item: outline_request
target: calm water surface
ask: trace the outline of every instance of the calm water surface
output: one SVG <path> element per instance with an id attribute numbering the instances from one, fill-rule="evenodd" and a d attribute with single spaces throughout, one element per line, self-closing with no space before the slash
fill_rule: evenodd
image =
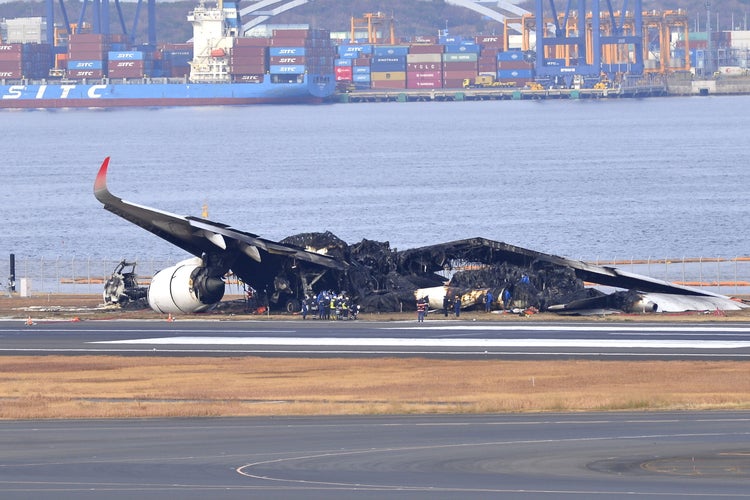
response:
<path id="1" fill-rule="evenodd" d="M 109 188 L 124 199 L 184 215 L 200 215 L 202 205 L 207 204 L 210 218 L 275 240 L 300 232 L 329 230 L 351 243 L 364 238 L 387 241 L 399 249 L 476 236 L 481 236 L 555 254 L 583 259 L 750 255 L 750 184 L 746 168 L 750 130 L 750 96 L 587 101 L 339 104 L 323 106 L 267 106 L 98 111 L 0 112 L 3 135 L 3 176 L 0 260 L 13 251 L 18 257 L 181 258 L 182 251 L 104 210 L 92 195 L 93 179 L 104 157 L 111 156 Z"/>

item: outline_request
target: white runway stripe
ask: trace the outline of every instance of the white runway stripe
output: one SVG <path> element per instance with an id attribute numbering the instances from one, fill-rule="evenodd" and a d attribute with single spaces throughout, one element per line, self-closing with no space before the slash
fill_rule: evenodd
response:
<path id="1" fill-rule="evenodd" d="M 265 346 L 370 347 L 395 347 L 476 348 L 533 347 L 619 348 L 668 349 L 737 349 L 750 348 L 750 341 L 694 340 L 646 339 L 645 338 L 631 339 L 447 339 L 403 338 L 332 338 L 328 337 L 316 338 L 286 337 L 220 337 L 182 336 L 178 337 L 150 338 L 94 342 L 100 344 L 182 345 L 226 345 Z"/>

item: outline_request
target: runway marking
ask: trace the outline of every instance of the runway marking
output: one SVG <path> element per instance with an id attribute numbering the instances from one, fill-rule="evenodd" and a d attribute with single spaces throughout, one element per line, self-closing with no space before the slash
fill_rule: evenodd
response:
<path id="1" fill-rule="evenodd" d="M 538 347 L 571 348 L 633 348 L 656 349 L 739 349 L 750 348 L 750 341 L 699 340 L 639 339 L 470 339 L 440 338 L 436 339 L 420 338 L 345 338 L 319 337 L 314 338 L 292 337 L 227 337 L 179 336 L 175 337 L 146 338 L 90 342 L 96 344 L 187 345 L 225 345 L 258 346 L 374 347 L 386 347 L 479 348 Z"/>
<path id="2" fill-rule="evenodd" d="M 630 333 L 653 332 L 674 332 L 678 333 L 687 332 L 711 332 L 750 333 L 750 326 L 658 326 L 654 325 L 648 326 L 629 325 L 609 326 L 591 326 L 558 324 L 550 325 L 499 325 L 475 324 L 437 325 L 435 322 L 428 325 L 419 325 L 388 327 L 379 328 L 385 330 L 421 330 L 427 328 L 431 330 L 476 331 L 565 331 L 588 332 L 626 332 Z"/>

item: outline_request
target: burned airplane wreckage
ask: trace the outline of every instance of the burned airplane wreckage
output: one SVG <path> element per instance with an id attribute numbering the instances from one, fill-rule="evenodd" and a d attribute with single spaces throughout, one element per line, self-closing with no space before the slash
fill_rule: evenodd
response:
<path id="1" fill-rule="evenodd" d="M 615 268 L 596 266 L 483 238 L 472 238 L 400 251 L 390 248 L 390 243 L 366 240 L 350 245 L 329 232 L 299 234 L 277 242 L 202 218 L 178 215 L 125 201 L 109 192 L 106 181 L 109 158 L 105 158 L 94 185 L 94 194 L 107 210 L 176 245 L 194 256 L 154 274 L 148 290 L 148 303 L 155 311 L 174 313 L 200 312 L 212 308 L 224 297 L 225 276 L 232 274 L 259 293 L 272 309 L 299 312 L 302 300 L 323 290 L 345 292 L 365 312 L 389 312 L 415 309 L 418 298 L 427 298 L 431 308 L 442 308 L 444 297 L 458 297 L 462 308 L 470 308 L 482 303 L 489 292 L 500 301 L 507 289 L 512 299 L 508 307 L 573 313 L 584 310 L 605 311 L 609 310 L 638 311 L 738 309 L 747 306 L 721 295 L 625 272 Z M 608 295 L 586 286 L 585 282 L 623 289 Z"/>

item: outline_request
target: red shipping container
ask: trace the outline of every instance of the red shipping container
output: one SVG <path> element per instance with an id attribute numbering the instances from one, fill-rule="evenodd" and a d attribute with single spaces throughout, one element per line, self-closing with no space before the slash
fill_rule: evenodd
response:
<path id="1" fill-rule="evenodd" d="M 477 68 L 477 63 L 469 61 L 467 62 L 443 62 L 443 71 L 471 71 L 476 72 Z"/>
<path id="2" fill-rule="evenodd" d="M 19 68 L 17 69 L 0 69 L 0 79 L 19 79 L 24 77 L 22 70 Z"/>
<path id="3" fill-rule="evenodd" d="M 67 77 L 73 79 L 100 79 L 104 77 L 104 73 L 103 70 L 95 70 L 87 69 L 85 70 L 68 70 Z"/>
<path id="4" fill-rule="evenodd" d="M 443 53 L 445 48 L 443 45 L 411 45 L 409 48 L 409 54 L 426 54 Z"/>
<path id="5" fill-rule="evenodd" d="M 482 73 L 489 72 L 497 72 L 498 67 L 496 61 L 493 63 L 480 63 L 478 66 L 478 72 Z"/>
<path id="6" fill-rule="evenodd" d="M 407 81 L 411 79 L 434 80 L 441 81 L 443 76 L 442 72 L 407 72 Z"/>
<path id="7" fill-rule="evenodd" d="M 0 60 L 6 61 L 13 60 L 20 60 L 22 53 L 22 44 L 7 44 L 3 45 L 0 45 Z"/>
<path id="8" fill-rule="evenodd" d="M 270 64 L 275 65 L 305 65 L 305 56 L 270 56 Z"/>
<path id="9" fill-rule="evenodd" d="M 69 37 L 69 44 L 78 43 L 78 42 L 85 43 L 98 43 L 102 44 L 105 40 L 105 35 L 101 34 L 94 34 L 90 33 L 88 34 L 71 34 Z"/>
<path id="10" fill-rule="evenodd" d="M 438 81 L 430 80 L 411 80 L 407 79 L 407 89 L 426 89 L 443 88 L 442 80 L 436 80 Z"/>
<path id="11" fill-rule="evenodd" d="M 336 79 L 337 81 L 348 80 L 352 80 L 353 71 L 351 66 L 336 66 L 334 67 Z"/>
<path id="12" fill-rule="evenodd" d="M 463 71 L 443 71 L 443 79 L 454 79 L 473 78 L 478 74 L 474 71 L 461 70 Z"/>
<path id="13" fill-rule="evenodd" d="M 20 60 L 10 61 L 6 61 L 0 60 L 0 71 L 4 71 L 19 70 L 22 68 L 23 62 Z"/>
<path id="14" fill-rule="evenodd" d="M 269 46 L 282 47 L 305 47 L 307 40 L 303 38 L 272 38 L 269 42 Z"/>
<path id="15" fill-rule="evenodd" d="M 259 57 L 253 56 L 247 56 L 249 57 L 233 55 L 235 56 L 230 57 L 230 64 L 234 66 L 235 65 L 245 65 L 266 66 L 266 58 L 263 56 Z"/>
<path id="16" fill-rule="evenodd" d="M 360 58 L 356 58 L 352 61 L 353 66 L 362 67 L 369 67 L 371 63 L 370 58 L 366 57 L 358 57 Z"/>
<path id="17" fill-rule="evenodd" d="M 304 39 L 308 38 L 311 34 L 310 29 L 278 29 L 273 31 L 273 38 L 281 38 Z"/>
<path id="18" fill-rule="evenodd" d="M 236 46 L 232 48 L 231 54 L 235 57 L 265 57 L 267 54 L 267 49 L 265 46 L 261 47 L 255 46 Z"/>

